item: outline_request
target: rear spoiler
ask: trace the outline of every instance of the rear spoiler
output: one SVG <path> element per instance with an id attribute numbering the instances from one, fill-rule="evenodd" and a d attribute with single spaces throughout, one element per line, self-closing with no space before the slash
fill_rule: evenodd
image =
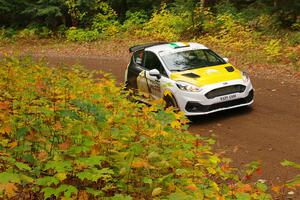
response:
<path id="1" fill-rule="evenodd" d="M 129 52 L 132 53 L 140 50 L 144 50 L 146 48 L 158 45 L 167 44 L 169 43 L 167 42 L 154 42 L 156 43 L 151 43 L 139 45 L 134 46 L 129 48 Z"/>

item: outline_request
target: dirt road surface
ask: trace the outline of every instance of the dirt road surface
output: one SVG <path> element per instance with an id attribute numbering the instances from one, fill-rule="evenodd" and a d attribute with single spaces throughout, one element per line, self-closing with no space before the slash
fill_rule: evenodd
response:
<path id="1" fill-rule="evenodd" d="M 217 141 L 215 148 L 220 152 L 225 152 L 225 155 L 233 160 L 233 165 L 238 167 L 249 162 L 258 160 L 262 162 L 263 174 L 259 178 L 268 180 L 274 182 L 285 181 L 300 172 L 292 169 L 281 167 L 280 162 L 286 159 L 295 162 L 300 163 L 300 84 L 279 80 L 268 80 L 263 77 L 255 76 L 252 80 L 255 90 L 255 102 L 252 108 L 243 108 L 221 112 L 205 116 L 192 118 L 190 130 L 193 134 L 197 134 L 215 137 Z M 85 66 L 89 69 L 101 69 L 112 73 L 119 82 L 123 81 L 124 72 L 127 62 L 124 58 L 119 59 L 92 57 L 71 57 L 49 56 L 44 59 L 53 65 L 64 63 L 65 64 L 81 64 Z"/>

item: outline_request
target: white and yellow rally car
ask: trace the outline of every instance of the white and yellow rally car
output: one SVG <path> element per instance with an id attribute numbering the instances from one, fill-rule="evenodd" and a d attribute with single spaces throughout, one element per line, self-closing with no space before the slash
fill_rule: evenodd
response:
<path id="1" fill-rule="evenodd" d="M 247 106 L 252 104 L 254 94 L 252 85 L 249 77 L 246 73 L 239 70 L 230 64 L 226 58 L 222 58 L 214 52 L 203 45 L 196 43 L 185 43 L 176 42 L 172 43 L 156 43 L 134 46 L 128 50 L 133 54 L 125 73 L 125 83 L 126 87 L 142 94 L 149 99 L 156 99 L 163 98 L 166 102 L 168 106 L 173 106 L 178 108 L 188 116 L 201 115 L 243 106 Z"/>

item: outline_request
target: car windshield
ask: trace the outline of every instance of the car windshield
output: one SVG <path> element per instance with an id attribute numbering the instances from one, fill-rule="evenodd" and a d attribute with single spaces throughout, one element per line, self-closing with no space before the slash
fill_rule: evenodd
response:
<path id="1" fill-rule="evenodd" d="M 182 71 L 190 69 L 200 68 L 217 65 L 226 64 L 226 62 L 219 56 L 211 50 L 207 49 L 199 49 L 195 50 L 192 50 L 173 53 L 164 55 L 163 53 L 160 54 L 162 59 L 166 66 L 170 71 Z"/>

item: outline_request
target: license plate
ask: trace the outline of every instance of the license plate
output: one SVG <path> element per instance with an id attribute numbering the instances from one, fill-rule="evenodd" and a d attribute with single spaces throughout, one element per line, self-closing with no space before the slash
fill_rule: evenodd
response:
<path id="1" fill-rule="evenodd" d="M 237 98 L 237 95 L 235 94 L 231 94 L 233 95 L 229 95 L 220 97 L 220 101 L 224 102 L 225 101 L 229 101 Z"/>

